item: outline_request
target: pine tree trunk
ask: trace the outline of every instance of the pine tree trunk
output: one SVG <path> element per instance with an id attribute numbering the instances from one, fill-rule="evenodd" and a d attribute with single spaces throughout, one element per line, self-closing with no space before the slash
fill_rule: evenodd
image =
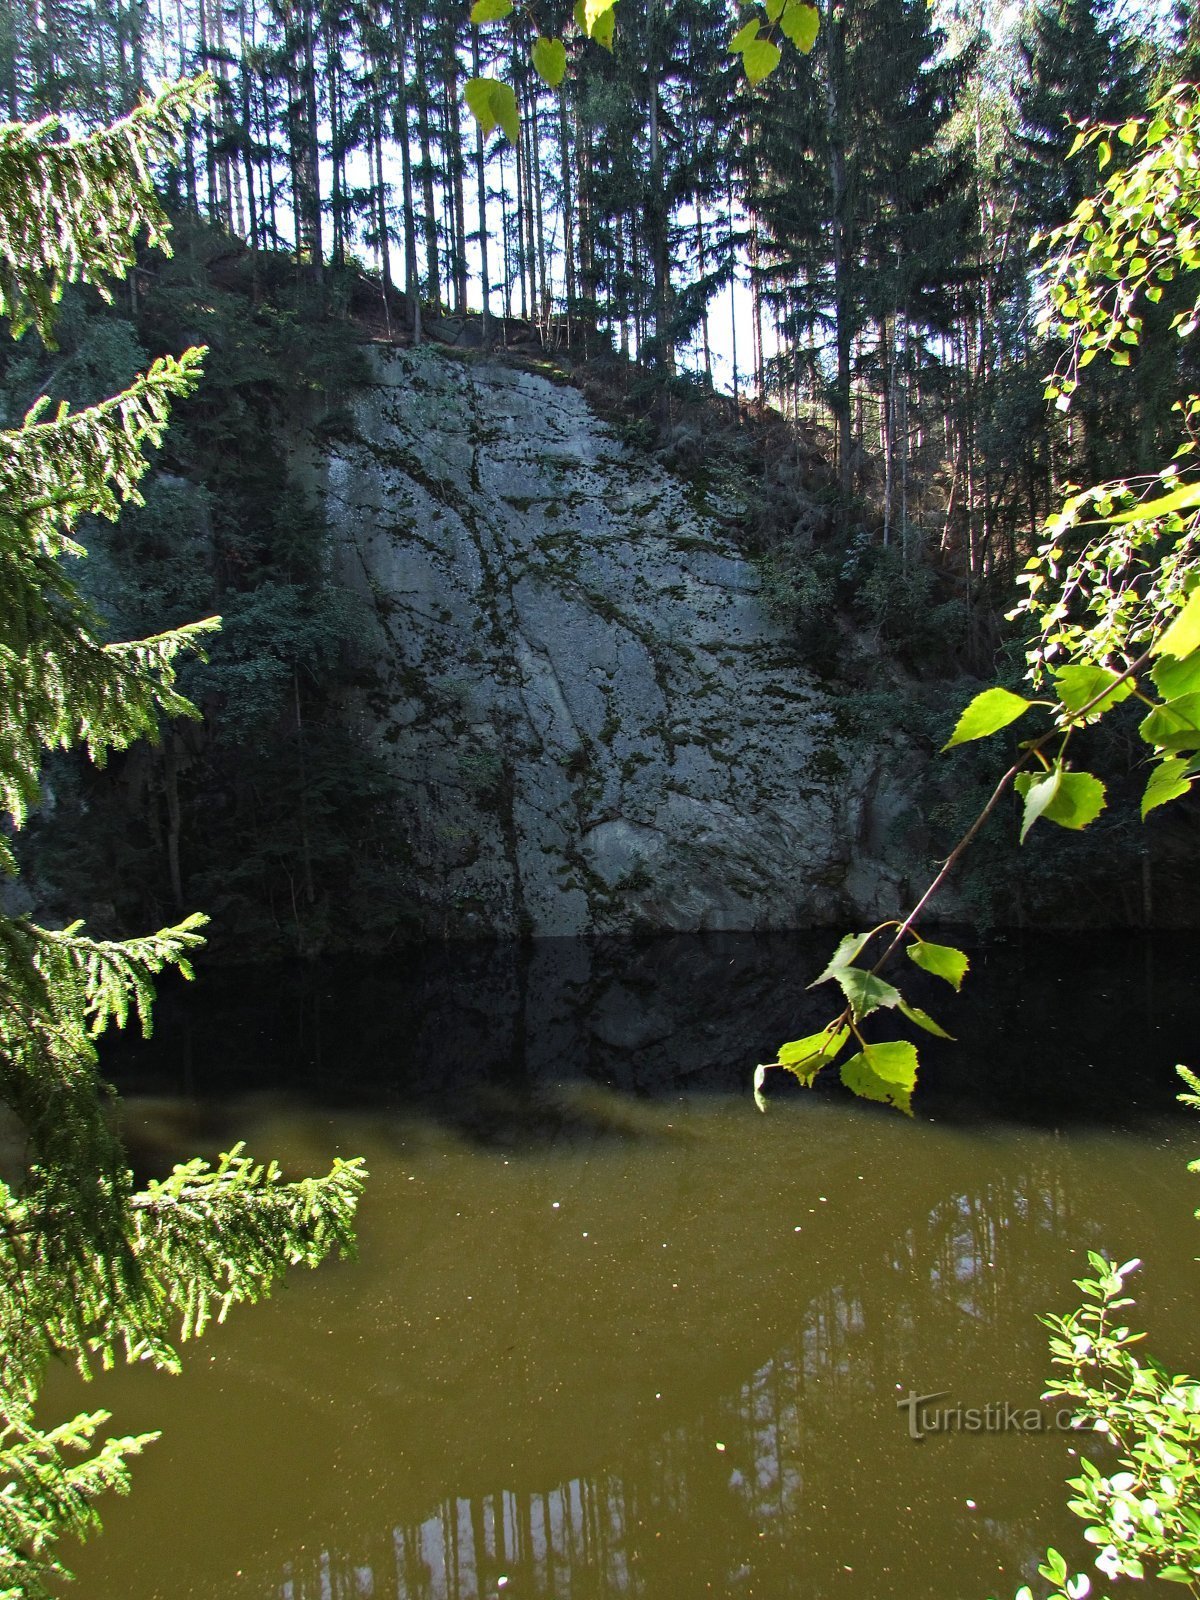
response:
<path id="1" fill-rule="evenodd" d="M 393 30 L 397 43 L 395 103 L 393 113 L 393 137 L 401 151 L 405 284 L 413 346 L 420 347 L 423 338 L 421 289 L 418 270 L 417 236 L 413 189 L 407 86 L 408 36 L 406 22 L 399 0 L 393 4 Z"/>
<path id="2" fill-rule="evenodd" d="M 464 178 L 465 166 L 459 105 L 458 78 L 458 60 L 452 33 L 446 49 L 446 90 L 449 119 L 450 150 L 446 161 L 452 176 L 455 232 L 455 252 L 453 266 L 455 311 L 464 315 L 468 305 L 468 273 L 467 269 Z"/>
<path id="3" fill-rule="evenodd" d="M 418 30 L 416 37 L 416 61 L 418 92 L 418 124 L 424 209 L 424 235 L 426 262 L 426 297 L 435 306 L 439 306 L 441 301 L 439 247 L 434 188 L 427 69 L 423 31 Z"/>
<path id="4" fill-rule="evenodd" d="M 481 262 L 482 311 L 481 340 L 484 349 L 490 348 L 490 281 L 486 167 L 484 141 L 480 127 L 476 123 L 475 138 L 475 153 L 479 243 Z M 480 62 L 477 37 L 472 29 L 472 67 L 474 76 L 480 76 Z"/>

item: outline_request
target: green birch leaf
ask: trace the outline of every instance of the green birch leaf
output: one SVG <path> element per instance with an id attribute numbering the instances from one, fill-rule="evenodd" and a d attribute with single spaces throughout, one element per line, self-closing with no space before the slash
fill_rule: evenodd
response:
<path id="1" fill-rule="evenodd" d="M 808 987 L 812 988 L 836 976 L 840 970 L 849 966 L 854 962 L 872 936 L 871 932 L 846 934 L 839 942 L 829 963 L 820 975 Z"/>
<path id="2" fill-rule="evenodd" d="M 1143 821 L 1150 811 L 1188 793 L 1191 787 L 1191 778 L 1187 775 L 1190 763 L 1182 757 L 1170 756 L 1158 763 L 1149 780 L 1141 802 L 1141 814 Z"/>
<path id="3" fill-rule="evenodd" d="M 911 1097 L 917 1075 L 919 1062 L 916 1047 L 907 1041 L 896 1041 L 864 1046 L 863 1051 L 847 1060 L 840 1069 L 840 1076 L 846 1087 L 861 1097 L 892 1105 L 906 1114 L 911 1114 Z"/>
<path id="4" fill-rule="evenodd" d="M 1132 694 L 1133 686 L 1129 679 L 1118 682 L 1119 674 L 1105 667 L 1080 663 L 1063 667 L 1054 672 L 1053 676 L 1059 700 L 1068 713 L 1077 714 L 1099 696 L 1104 695 L 1088 712 L 1087 721 L 1099 717 Z M 1111 694 L 1103 694 L 1107 686 L 1116 684 Z"/>
<path id="5" fill-rule="evenodd" d="M 584 31 L 590 37 L 595 37 L 596 28 L 601 18 L 613 11 L 615 0 L 582 0 L 583 20 Z"/>
<path id="6" fill-rule="evenodd" d="M 590 37 L 596 43 L 611 53 L 615 34 L 615 9 L 610 7 L 597 18 L 593 26 Z"/>
<path id="7" fill-rule="evenodd" d="M 969 967 L 969 960 L 965 953 L 957 948 L 919 939 L 915 943 L 908 946 L 907 953 L 910 959 L 924 970 L 944 980 L 958 992 Z"/>
<path id="8" fill-rule="evenodd" d="M 502 82 L 496 82 L 493 86 L 491 97 L 492 108 L 497 122 L 511 144 L 515 146 L 519 143 L 520 121 L 515 92 L 511 86 Z"/>
<path id="9" fill-rule="evenodd" d="M 1200 691 L 1200 650 L 1181 659 L 1171 656 L 1161 656 L 1150 673 L 1151 679 L 1164 701 L 1171 701 L 1190 693 Z"/>
<path id="10" fill-rule="evenodd" d="M 787 38 L 805 55 L 813 49 L 819 30 L 819 12 L 817 8 L 800 0 L 787 0 L 780 23 L 781 29 Z"/>
<path id="11" fill-rule="evenodd" d="M 567 56 L 565 44 L 561 40 L 540 37 L 534 42 L 531 52 L 532 63 L 540 78 L 551 88 L 557 88 L 562 82 L 566 72 Z"/>
<path id="12" fill-rule="evenodd" d="M 950 1040 L 954 1038 L 924 1010 L 901 999 L 899 1003 L 899 1010 L 913 1023 L 931 1034 L 944 1039 Z"/>
<path id="13" fill-rule="evenodd" d="M 476 25 L 486 25 L 504 20 L 511 14 L 514 8 L 513 0 L 475 0 L 470 13 L 470 21 Z"/>
<path id="14" fill-rule="evenodd" d="M 1148 714 L 1139 725 L 1140 736 L 1148 743 L 1159 749 L 1180 751 L 1200 749 L 1200 691 L 1186 694 L 1157 707 Z"/>
<path id="15" fill-rule="evenodd" d="M 1162 636 L 1152 648 L 1152 654 L 1171 656 L 1181 660 L 1192 655 L 1200 646 L 1200 588 L 1196 588 L 1181 610 Z M 1200 484 L 1196 488 L 1200 496 Z"/>
<path id="16" fill-rule="evenodd" d="M 856 967 L 846 967 L 838 970 L 834 976 L 851 1006 L 855 1021 L 860 1021 L 881 1007 L 892 1008 L 901 1002 L 901 994 L 896 988 L 872 973 Z"/>
<path id="17" fill-rule="evenodd" d="M 732 54 L 740 54 L 758 37 L 760 24 L 757 20 L 751 20 L 736 32 L 729 42 L 728 51 Z"/>
<path id="18" fill-rule="evenodd" d="M 1015 787 L 1025 800 L 1025 810 L 1020 836 L 1022 843 L 1035 822 L 1042 816 L 1068 829 L 1081 830 L 1094 821 L 1106 804 L 1106 792 L 1104 784 L 1092 774 L 1065 770 L 1056 766 L 1051 772 L 1040 775 L 1022 773 L 1015 779 Z"/>
<path id="19" fill-rule="evenodd" d="M 772 73 L 780 65 L 781 53 L 778 47 L 769 40 L 760 38 L 750 42 L 742 52 L 742 58 L 748 81 L 753 85 L 757 85 Z"/>
<path id="20" fill-rule="evenodd" d="M 974 698 L 961 714 L 950 739 L 942 749 L 947 750 L 961 744 L 989 736 L 1016 721 L 1029 707 L 1032 702 L 999 686 L 984 691 Z"/>
<path id="21" fill-rule="evenodd" d="M 778 1064 L 786 1068 L 807 1085 L 811 1083 L 819 1071 L 839 1054 L 849 1037 L 849 1028 L 842 1028 L 832 1033 L 826 1029 L 802 1039 L 787 1043 L 780 1047 L 777 1057 Z"/>
<path id="22" fill-rule="evenodd" d="M 769 22 L 773 24 L 777 21 L 784 8 L 785 0 L 763 0 L 764 8 Z"/>
<path id="23" fill-rule="evenodd" d="M 1020 834 L 1020 843 L 1024 841 L 1030 829 L 1051 803 L 1058 789 L 1062 776 L 1061 768 L 1056 767 L 1050 772 L 1037 776 L 1027 773 L 1019 774 L 1015 781 L 1016 788 L 1025 800 L 1024 814 Z"/>
<path id="24" fill-rule="evenodd" d="M 1145 521 L 1194 509 L 1200 505 L 1200 483 L 1194 482 L 1179 487 L 1152 501 L 1143 502 L 1129 511 L 1118 514 L 1109 519 L 1114 526 L 1122 526 Z"/>
<path id="25" fill-rule="evenodd" d="M 492 102 L 492 92 L 496 84 L 495 80 L 478 76 L 467 81 L 464 90 L 464 98 L 484 137 L 488 137 L 499 124 Z"/>

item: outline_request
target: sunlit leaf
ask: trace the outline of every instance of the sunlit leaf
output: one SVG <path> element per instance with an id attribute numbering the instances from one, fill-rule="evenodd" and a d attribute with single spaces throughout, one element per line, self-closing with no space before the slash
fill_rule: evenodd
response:
<path id="1" fill-rule="evenodd" d="M 562 82 L 566 72 L 567 56 L 565 45 L 561 40 L 539 37 L 534 42 L 531 53 L 532 64 L 541 79 L 551 88 L 557 88 Z"/>
<path id="2" fill-rule="evenodd" d="M 838 970 L 834 976 L 851 1006 L 855 1021 L 860 1021 L 877 1009 L 894 1007 L 901 1002 L 900 991 L 876 975 L 858 967 L 847 967 Z"/>
<path id="3" fill-rule="evenodd" d="M 748 44 L 741 53 L 748 81 L 754 86 L 762 81 L 776 69 L 781 59 L 781 53 L 778 47 L 769 40 L 760 38 Z"/>
<path id="4" fill-rule="evenodd" d="M 1146 742 L 1159 749 L 1178 751 L 1200 749 L 1200 692 L 1192 692 L 1157 707 L 1145 717 L 1139 726 L 1139 733 Z"/>
<path id="5" fill-rule="evenodd" d="M 969 959 L 963 951 L 953 947 L 918 939 L 915 943 L 908 945 L 907 952 L 909 958 L 922 969 L 944 980 L 958 992 L 969 967 Z"/>
<path id="6" fill-rule="evenodd" d="M 1020 834 L 1022 843 L 1035 822 L 1043 816 L 1061 826 L 1073 830 L 1081 830 L 1094 821 L 1106 804 L 1105 784 L 1087 772 L 1068 771 L 1057 766 L 1048 773 L 1037 775 L 1026 773 L 1019 774 L 1015 781 L 1015 786 L 1026 802 Z"/>
<path id="7" fill-rule="evenodd" d="M 1150 674 L 1152 681 L 1164 700 L 1169 701 L 1200 690 L 1200 650 L 1181 659 L 1171 656 L 1160 656 Z"/>
<path id="8" fill-rule="evenodd" d="M 846 1087 L 861 1097 L 895 1106 L 906 1114 L 911 1114 L 911 1097 L 917 1075 L 919 1063 L 916 1047 L 906 1040 L 866 1045 L 860 1053 L 847 1060 L 840 1069 L 840 1076 Z"/>
<path id="9" fill-rule="evenodd" d="M 846 934 L 839 942 L 827 966 L 809 987 L 814 987 L 836 976 L 837 972 L 853 963 L 872 936 L 871 932 Z"/>
<path id="10" fill-rule="evenodd" d="M 1101 666 L 1080 663 L 1066 666 L 1056 671 L 1053 675 L 1059 700 L 1067 712 L 1077 714 L 1096 700 L 1088 714 L 1088 718 L 1098 717 L 1131 695 L 1134 687 L 1129 679 L 1118 681 L 1120 674 Z M 1115 685 L 1111 693 L 1103 693 L 1109 685 Z"/>
<path id="11" fill-rule="evenodd" d="M 1200 648 L 1200 588 L 1196 588 L 1165 632 L 1152 648 L 1155 655 L 1168 655 L 1182 660 Z"/>
<path id="12" fill-rule="evenodd" d="M 1008 690 L 998 686 L 987 689 L 975 697 L 963 711 L 951 737 L 943 748 L 948 749 L 964 743 L 989 736 L 1016 721 L 1029 707 L 1031 702 Z"/>
<path id="13" fill-rule="evenodd" d="M 759 36 L 760 23 L 756 20 L 751 20 L 741 27 L 729 41 L 728 50 L 730 54 L 740 54 Z"/>
<path id="14" fill-rule="evenodd" d="M 1164 759 L 1156 766 L 1149 780 L 1141 802 L 1141 814 L 1143 821 L 1150 811 L 1188 793 L 1191 787 L 1191 780 L 1187 775 L 1190 762 L 1181 757 L 1172 756 Z"/>
<path id="15" fill-rule="evenodd" d="M 781 29 L 787 38 L 805 55 L 811 51 L 818 35 L 820 18 L 817 7 L 798 0 L 787 0 L 780 22 Z"/>
<path id="16" fill-rule="evenodd" d="M 499 125 L 492 99 L 492 92 L 497 85 L 495 80 L 483 77 L 476 77 L 467 81 L 464 88 L 464 97 L 468 107 L 479 126 L 481 133 L 486 137 Z"/>
<path id="17" fill-rule="evenodd" d="M 614 8 L 611 7 L 598 16 L 592 28 L 590 36 L 593 41 L 608 51 L 612 52 L 615 33 L 616 16 Z"/>
<path id="18" fill-rule="evenodd" d="M 616 0 L 582 0 L 584 32 L 590 37 L 594 37 L 598 22 L 604 16 L 611 13 Z"/>
<path id="19" fill-rule="evenodd" d="M 950 1034 L 925 1011 L 920 1007 L 912 1005 L 902 999 L 899 1003 L 899 1009 L 911 1022 L 933 1035 L 947 1040 L 951 1040 L 955 1037 Z"/>
<path id="20" fill-rule="evenodd" d="M 810 1084 L 820 1070 L 836 1058 L 849 1038 L 849 1028 L 841 1028 L 832 1033 L 827 1030 L 784 1044 L 778 1051 L 778 1063 L 792 1072 L 805 1084 Z"/>
<path id="21" fill-rule="evenodd" d="M 475 0 L 470 13 L 470 19 L 473 24 L 484 25 L 504 20 L 511 14 L 514 8 L 513 0 Z"/>
<path id="22" fill-rule="evenodd" d="M 1152 519 L 1200 507 L 1200 482 L 1193 482 L 1179 487 L 1151 501 L 1143 502 L 1133 509 L 1114 516 L 1110 520 L 1115 527 Z"/>

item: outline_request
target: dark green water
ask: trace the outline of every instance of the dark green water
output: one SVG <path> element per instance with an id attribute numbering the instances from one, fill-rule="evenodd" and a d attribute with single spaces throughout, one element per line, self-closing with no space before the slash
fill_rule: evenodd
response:
<path id="1" fill-rule="evenodd" d="M 1200 1138 L 1171 1108 L 1171 1072 L 1196 1024 L 1187 952 L 1076 948 L 1049 980 L 1045 946 L 980 951 L 971 997 L 938 1006 L 965 1043 L 932 1052 L 913 1121 L 830 1094 L 777 1093 L 767 1117 L 755 1111 L 747 1080 L 769 1045 L 823 1019 L 803 985 L 829 941 L 671 940 L 633 950 L 459 951 L 402 967 L 227 978 L 165 1008 L 156 1054 L 113 1058 L 127 1090 L 130 1145 L 144 1168 L 239 1137 L 300 1171 L 338 1154 L 364 1153 L 372 1170 L 357 1262 L 306 1274 L 194 1347 L 182 1378 L 122 1371 L 79 1393 L 64 1379 L 55 1405 L 107 1405 L 121 1431 L 162 1427 L 128 1501 L 108 1503 L 105 1534 L 78 1554 L 78 1596 L 144 1599 L 537 1596 L 538 1600 L 734 1596 L 868 1599 L 1011 1595 L 1047 1542 L 1078 1548 L 1062 1487 L 1077 1438 L 1064 1433 L 950 1433 L 912 1442 L 898 1397 L 947 1390 L 945 1405 L 1034 1407 L 1048 1366 L 1038 1311 L 1069 1308 L 1089 1248 L 1145 1257 L 1138 1306 L 1165 1361 L 1195 1368 L 1200 1181 L 1184 1169 Z"/>

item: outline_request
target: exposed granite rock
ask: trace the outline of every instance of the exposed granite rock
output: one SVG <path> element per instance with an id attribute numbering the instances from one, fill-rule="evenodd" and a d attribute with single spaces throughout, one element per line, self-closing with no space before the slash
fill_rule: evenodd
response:
<path id="1" fill-rule="evenodd" d="M 878 824 L 903 812 L 918 756 L 910 749 L 847 750 L 835 698 L 803 671 L 760 599 L 758 576 L 693 488 L 627 450 L 573 388 L 494 362 L 454 360 L 419 350 L 380 357 L 376 384 L 356 401 L 357 438 L 328 455 L 326 485 L 343 581 L 363 595 L 374 621 L 364 655 L 377 683 L 363 702 L 368 731 L 395 764 L 399 816 L 410 833 L 414 884 L 429 932 L 566 935 L 640 928 L 744 930 L 804 926 L 895 909 L 905 889 L 894 830 Z"/>

